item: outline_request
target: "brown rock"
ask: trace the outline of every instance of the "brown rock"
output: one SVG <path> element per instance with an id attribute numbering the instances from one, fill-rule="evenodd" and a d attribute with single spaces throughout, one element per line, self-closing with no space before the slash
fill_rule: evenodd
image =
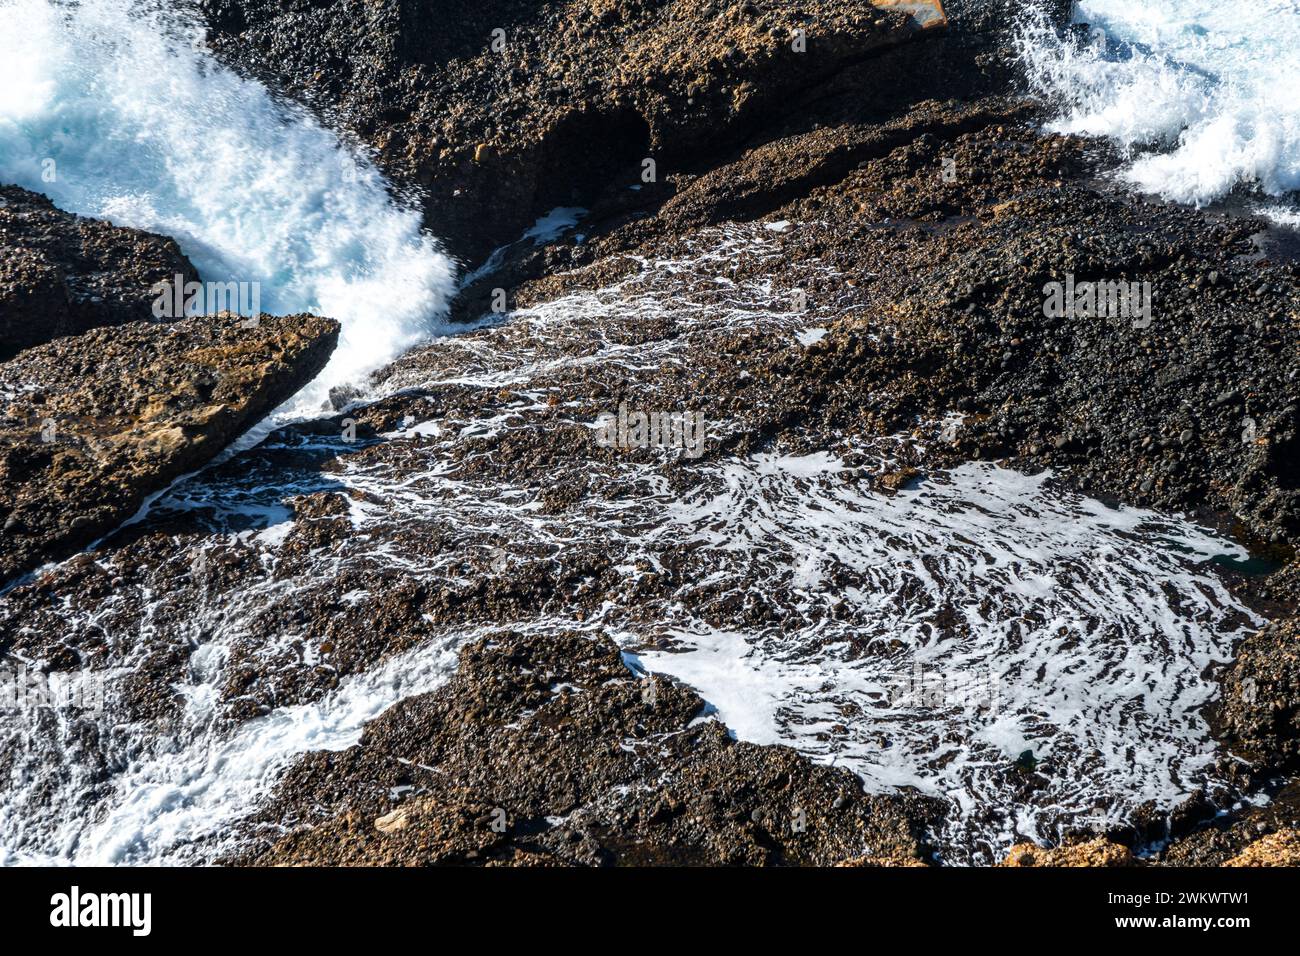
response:
<path id="1" fill-rule="evenodd" d="M 1024 843 L 1014 846 L 1001 866 L 1010 867 L 1120 867 L 1134 865 L 1134 858 L 1129 850 L 1104 838 L 1097 838 L 1087 842 L 1050 849 L 1042 848 L 1030 843 Z"/>
<path id="2" fill-rule="evenodd" d="M 314 316 L 265 317 L 258 328 L 245 328 L 238 317 L 230 314 L 165 324 L 138 322 L 60 339 L 28 350 L 0 366 L 0 518 L 0 582 L 47 561 L 63 558 L 91 543 L 139 509 L 146 497 L 177 477 L 204 465 L 242 432 L 310 381 L 324 366 L 337 341 L 338 323 Z"/>
<path id="3" fill-rule="evenodd" d="M 658 4 L 569 2 L 539 4 L 517 0 L 440 0 L 434 17 L 419 0 L 396 0 L 379 19 L 356 16 L 350 0 L 331 0 L 293 11 L 257 0 L 204 0 L 217 51 L 280 77 L 288 91 L 334 106 L 343 121 L 378 148 L 380 160 L 391 173 L 425 188 L 427 216 L 454 255 L 477 263 L 555 206 L 584 205 L 615 176 L 635 184 L 643 159 L 656 158 L 662 178 L 699 158 L 735 147 L 763 116 L 781 115 L 796 98 L 833 80 L 846 66 L 912 42 L 920 30 L 909 13 L 883 11 L 857 0 L 802 0 L 795 7 L 679 0 Z M 794 50 L 794 27 L 806 32 L 806 52 Z"/>
<path id="4" fill-rule="evenodd" d="M 1291 867 L 1300 866 L 1300 831 L 1291 829 L 1271 834 L 1251 844 L 1239 854 L 1222 865 L 1226 867 Z"/>
<path id="5" fill-rule="evenodd" d="M 879 857 L 861 856 L 835 863 L 836 867 L 851 868 L 919 867 L 924 868 L 928 865 L 916 857 L 900 856 L 889 856 Z"/>
<path id="6" fill-rule="evenodd" d="M 0 357 L 58 337 L 80 333 L 92 327 L 152 319 L 153 286 L 180 274 L 185 282 L 197 280 L 197 272 L 172 239 L 67 213 L 56 208 L 48 198 L 14 186 L 0 186 Z"/>
<path id="7" fill-rule="evenodd" d="M 390 813 L 380 817 L 374 821 L 376 829 L 384 833 L 396 832 L 406 828 L 409 823 L 408 810 L 404 807 L 400 807 Z"/>
<path id="8" fill-rule="evenodd" d="M 462 863 L 481 865 L 827 865 L 858 857 L 866 865 L 914 865 L 926 853 L 922 835 L 938 809 L 937 803 L 909 792 L 888 796 L 866 795 L 855 775 L 813 763 L 788 748 L 737 743 L 717 721 L 694 722 L 704 703 L 692 691 L 660 677 L 652 677 L 654 692 L 626 667 L 612 641 L 573 634 L 478 642 L 461 650 L 459 671 L 440 690 L 401 702 L 368 725 L 359 745 L 341 753 L 306 754 L 283 778 L 273 799 L 246 825 L 251 835 L 265 822 L 275 843 L 231 862 L 267 865 L 420 865 Z M 425 793 L 392 809 L 391 789 L 417 784 Z M 283 837 L 280 820 L 314 820 L 315 824 Z M 357 827 L 356 819 L 375 820 L 375 827 Z"/>

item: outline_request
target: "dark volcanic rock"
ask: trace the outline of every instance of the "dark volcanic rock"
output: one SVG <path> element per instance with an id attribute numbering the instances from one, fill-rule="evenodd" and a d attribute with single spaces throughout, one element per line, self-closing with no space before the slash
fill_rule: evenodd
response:
<path id="1" fill-rule="evenodd" d="M 943 0 L 943 7 L 951 22 L 969 34 L 992 41 L 998 40 L 1013 32 L 1022 19 L 1026 4 L 1025 0 Z M 1035 6 L 1040 10 L 1055 24 L 1068 24 L 1074 4 L 1073 0 L 1035 0 Z"/>
<path id="2" fill-rule="evenodd" d="M 661 677 L 639 677 L 627 668 L 613 642 L 575 633 L 563 638 L 524 636 L 466 646 L 456 676 L 436 692 L 407 699 L 367 725 L 361 744 L 340 753 L 316 753 L 302 758 L 282 779 L 273 800 L 253 822 L 253 833 L 275 834 L 285 822 L 314 823 L 311 827 L 265 844 L 234 863 L 348 865 L 510 864 L 515 865 L 826 865 L 859 858 L 917 862 L 924 854 L 923 831 L 940 814 L 938 802 L 907 793 L 885 797 L 864 795 L 859 779 L 846 771 L 814 765 L 790 749 L 736 743 L 718 721 L 694 722 L 705 705 L 693 692 Z"/>
<path id="3" fill-rule="evenodd" d="M 311 380 L 323 368 L 335 346 L 339 327 L 334 321 L 312 316 L 264 317 L 251 329 L 236 315 L 192 318 L 172 325 L 134 323 L 49 342 L 0 365 L 0 441 L 0 582 L 86 546 L 137 510 L 146 497 L 179 476 L 208 462 L 235 437 Z"/>
<path id="4" fill-rule="evenodd" d="M 1234 750 L 1264 770 L 1293 770 L 1300 766 L 1300 618 L 1294 618 L 1267 627 L 1243 642 L 1234 663 L 1223 680 L 1223 699 L 1216 710 L 1215 718 L 1222 738 Z"/>
<path id="5" fill-rule="evenodd" d="M 553 207 L 583 205 L 616 179 L 624 190 L 642 183 L 642 161 L 654 158 L 660 184 L 801 107 L 803 94 L 822 95 L 842 70 L 908 44 L 919 32 L 909 17 L 857 0 L 805 0 L 776 4 L 731 0 L 670 0 L 666 2 L 592 0 L 397 0 L 283 4 L 264 0 L 205 0 L 213 46 L 222 54 L 263 73 L 272 72 L 284 90 L 326 109 L 376 149 L 384 169 L 424 190 L 427 223 L 464 260 L 476 263 Z M 879 68 L 873 85 L 895 98 L 909 93 L 894 69 Z M 806 51 L 795 50 L 795 30 L 806 33 Z"/>
<path id="6" fill-rule="evenodd" d="M 527 307 L 571 290 L 597 288 L 637 272 L 642 257 L 671 255 L 700 244 L 699 231 L 722 219 L 761 216 L 786 224 L 777 287 L 804 292 L 811 307 L 834 307 L 841 315 L 814 349 L 776 337 L 701 357 L 723 401 L 749 420 L 755 446 L 790 429 L 857 430 L 868 413 L 878 429 L 899 430 L 953 411 L 964 418 L 950 445 L 954 459 L 1005 458 L 1028 472 L 1054 467 L 1085 492 L 1167 509 L 1213 509 L 1239 519 L 1242 529 L 1286 560 L 1300 536 L 1300 422 L 1296 402 L 1300 347 L 1300 265 L 1260 257 L 1252 240 L 1265 224 L 1147 202 L 1091 184 L 1098 165 L 1079 139 L 1041 136 L 1026 120 L 1024 104 L 989 98 L 969 104 L 924 103 L 885 124 L 852 124 L 792 134 L 682 183 L 652 214 L 631 221 L 584 224 L 584 243 L 510 259 L 501 274 L 480 283 L 512 285 L 512 301 Z M 1149 284 L 1153 305 L 1149 322 L 1136 316 L 1045 315 L 1046 286 L 1069 279 Z M 952 182 L 940 176 L 945 159 L 952 162 Z M 566 251 L 570 269 L 556 269 Z"/>
<path id="7" fill-rule="evenodd" d="M 1263 805 L 1237 808 L 1239 812 L 1218 817 L 1203 828 L 1173 841 L 1151 862 L 1155 865 L 1186 867 L 1190 866 L 1259 865 L 1240 860 L 1241 856 L 1262 840 L 1270 841 L 1292 837 L 1300 824 L 1300 782 L 1293 779 L 1274 793 L 1270 802 Z"/>
<path id="8" fill-rule="evenodd" d="M 68 213 L 56 208 L 47 198 L 15 186 L 0 186 L 0 357 L 63 336 L 76 334 L 94 327 L 152 319 L 153 285 L 182 274 L 184 283 L 198 280 L 197 272 L 172 239 Z"/>

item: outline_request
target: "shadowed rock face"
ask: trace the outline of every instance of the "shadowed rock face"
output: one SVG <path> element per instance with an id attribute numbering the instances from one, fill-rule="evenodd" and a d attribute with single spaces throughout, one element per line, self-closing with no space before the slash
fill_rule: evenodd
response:
<path id="1" fill-rule="evenodd" d="M 858 856 L 919 862 L 924 823 L 938 812 L 937 802 L 911 794 L 866 796 L 857 777 L 844 770 L 814 766 L 790 749 L 736 743 L 716 721 L 692 723 L 705 704 L 687 688 L 656 676 L 643 681 L 625 665 L 612 641 L 576 634 L 562 638 L 535 636 L 466 646 L 455 677 L 436 692 L 407 699 L 369 724 L 359 745 L 340 753 L 315 753 L 303 759 L 283 778 L 276 797 L 251 825 L 277 836 L 284 818 L 315 818 L 319 826 L 288 836 L 237 861 L 273 865 L 423 865 L 476 863 L 491 865 L 827 865 Z M 404 801 L 396 796 L 410 787 L 421 795 Z"/>
<path id="2" fill-rule="evenodd" d="M 802 0 L 777 4 L 730 0 L 554 0 L 540 4 L 531 0 L 396 0 L 282 4 L 263 0 L 205 0 L 213 45 L 221 54 L 274 77 L 289 92 L 325 108 L 377 150 L 382 165 L 401 180 L 422 186 L 428 223 L 458 257 L 475 264 L 554 206 L 583 205 L 616 175 L 629 186 L 641 183 L 642 161 L 654 158 L 659 182 L 799 108 L 801 95 L 821 88 L 844 68 L 909 44 L 922 31 L 906 13 L 879 9 L 862 0 Z M 882 68 L 877 85 L 898 95 L 896 75 Z M 798 30 L 803 30 L 807 48 L 796 50 Z"/>
<path id="3" fill-rule="evenodd" d="M 198 280 L 197 272 L 172 239 L 59 211 L 47 198 L 14 186 L 0 186 L 0 358 L 62 336 L 77 334 L 91 328 L 152 319 L 153 285 L 182 274 L 185 282 Z"/>
<path id="4" fill-rule="evenodd" d="M 135 512 L 148 496 L 181 475 L 208 462 L 234 438 L 310 381 L 324 366 L 337 341 L 338 323 L 314 316 L 262 317 L 257 328 L 245 328 L 242 319 L 229 315 L 192 318 L 172 325 L 138 322 L 61 339 L 29 350 L 0 366 L 0 582 L 47 561 L 64 557 L 87 545 Z"/>
<path id="5" fill-rule="evenodd" d="M 1282 865 L 1294 865 L 1295 834 L 1300 828 L 1300 783 L 1293 779 L 1271 793 L 1271 802 L 1260 806 L 1247 806 L 1238 813 L 1221 816 L 1211 821 L 1204 827 L 1173 841 L 1149 862 L 1157 865 L 1180 867 Z M 1267 859 L 1281 860 L 1288 845 L 1292 849 L 1291 864 L 1270 864 Z"/>

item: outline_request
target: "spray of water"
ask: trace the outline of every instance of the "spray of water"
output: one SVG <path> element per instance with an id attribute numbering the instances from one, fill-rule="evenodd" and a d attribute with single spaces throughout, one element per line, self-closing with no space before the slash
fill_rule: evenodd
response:
<path id="1" fill-rule="evenodd" d="M 1135 188 L 1178 202 L 1205 205 L 1244 185 L 1276 198 L 1300 189 L 1300 4 L 1293 0 L 1260 0 L 1247 4 L 1202 0 L 1079 0 L 1075 18 L 1090 25 L 1088 37 L 1059 37 L 1041 15 L 1029 14 L 1019 42 L 1032 84 L 1062 107 L 1052 127 L 1056 131 L 1106 137 L 1127 149 L 1133 157 L 1122 177 Z"/>
<path id="2" fill-rule="evenodd" d="M 138 0 L 0 0 L 0 179 L 46 194 L 63 209 L 173 236 L 207 280 L 259 282 L 263 310 L 283 314 L 308 311 L 335 317 L 344 325 L 339 348 L 330 366 L 305 397 L 315 402 L 330 385 L 354 380 L 433 333 L 454 284 L 454 266 L 421 230 L 420 216 L 395 201 L 385 180 L 365 157 L 347 148 L 303 110 L 274 98 L 265 88 L 222 67 L 203 49 L 201 24 L 190 10 Z"/>

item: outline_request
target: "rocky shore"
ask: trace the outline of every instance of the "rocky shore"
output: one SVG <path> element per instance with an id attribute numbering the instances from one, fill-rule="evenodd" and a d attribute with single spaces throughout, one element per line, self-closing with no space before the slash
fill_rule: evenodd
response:
<path id="1" fill-rule="evenodd" d="M 236 865 L 911 865 L 949 862 L 935 845 L 952 807 L 909 787 L 872 795 L 854 773 L 781 746 L 740 743 L 693 689 L 642 666 L 637 653 L 681 651 L 674 621 L 702 621 L 721 632 L 781 636 L 843 625 L 862 631 L 850 659 L 891 653 L 873 618 L 838 599 L 866 586 L 852 567 L 812 601 L 786 553 L 753 558 L 747 580 L 665 516 L 674 503 L 720 487 L 719 472 L 760 456 L 834 456 L 855 495 L 884 498 L 972 461 L 994 462 L 1068 492 L 1195 517 L 1248 545 L 1254 558 L 1216 571 L 1236 598 L 1265 620 L 1211 675 L 1222 693 L 1205 715 L 1220 746 L 1219 790 L 1094 829 L 1064 820 L 1052 847 L 982 848 L 969 859 L 1020 865 L 1295 865 L 1300 695 L 1296 611 L 1300 590 L 1300 268 L 1263 221 L 1161 204 L 1117 190 L 1104 176 L 1117 160 L 1102 143 L 1040 133 L 1043 107 L 1023 97 L 999 5 L 951 2 L 941 27 L 856 0 L 482 3 L 347 0 L 290 8 L 257 0 L 203 0 L 215 52 L 308 103 L 370 148 L 398 185 L 417 190 L 428 225 L 472 273 L 452 309 L 466 331 L 415 349 L 337 400 L 337 415 L 286 428 L 195 482 L 193 509 L 167 508 L 0 598 L 0 649 L 57 669 L 132 667 L 120 707 L 154 741 L 188 727 L 180 687 L 207 643 L 229 634 L 214 710 L 229 735 L 283 708 L 306 707 L 427 647 L 444 648 L 452 676 L 369 719 L 358 744 L 300 755 L 226 832 L 195 840 L 194 851 Z M 0 576 L 6 580 L 112 533 L 153 492 L 200 466 L 322 368 L 338 326 L 313 317 L 136 322 L 140 287 L 189 266 L 168 242 L 77 220 L 75 248 L 37 196 L 2 191 L 28 218 L 0 233 L 20 265 L 0 275 L 0 327 L 20 353 L 1 367 Z M 601 415 L 623 406 L 704 411 L 708 432 L 698 454 L 602 447 L 591 435 Z M 1051 285 L 1104 281 L 1150 287 L 1147 312 L 1050 314 Z M 274 537 L 222 525 L 219 498 L 231 490 L 286 514 Z M 1051 767 L 1009 757 L 992 775 L 1027 799 L 1053 784 Z M 839 699 L 839 718 L 817 733 L 822 756 L 858 741 L 852 705 Z M 942 634 L 961 628 L 918 592 L 895 595 Z M 524 233 L 558 206 L 574 223 L 545 236 Z M 22 741 L 0 741 L 0 769 L 25 760 Z M 35 326 L 83 333 L 40 345 Z M 111 741 L 79 741 L 104 766 Z M 513 319 L 492 316 L 503 291 Z"/>
<path id="2" fill-rule="evenodd" d="M 152 319 L 153 286 L 160 281 L 172 281 L 178 273 L 186 283 L 197 279 L 197 272 L 173 240 L 62 212 L 43 196 L 12 186 L 0 185 L 0 358 L 7 358 L 18 350 L 97 327 Z"/>
<path id="3" fill-rule="evenodd" d="M 322 370 L 337 341 L 338 323 L 312 316 L 247 320 L 233 313 L 169 323 L 135 322 L 61 338 L 23 352 L 0 367 L 0 512 L 4 534 L 0 542 L 0 581 L 6 582 L 40 564 L 70 556 L 132 516 L 151 494 L 208 463 L 237 437 L 304 386 Z"/>
<path id="4" fill-rule="evenodd" d="M 273 830 L 302 817 L 306 806 L 331 813 L 326 820 L 227 862 L 269 865 L 829 865 L 864 855 L 872 860 L 919 860 L 924 844 L 924 822 L 938 811 L 930 800 L 863 795 L 860 781 L 846 771 L 814 766 L 788 749 L 736 743 L 718 722 L 696 722 L 704 701 L 683 686 L 654 676 L 643 680 L 629 670 L 613 643 L 576 632 L 566 639 L 521 637 L 473 644 L 462 650 L 456 675 L 439 693 L 410 698 L 368 725 L 360 745 L 338 754 L 314 754 L 298 763 L 280 784 L 279 797 L 261 809 L 253 822 Z M 419 794 L 394 806 L 391 794 L 405 789 Z"/>

